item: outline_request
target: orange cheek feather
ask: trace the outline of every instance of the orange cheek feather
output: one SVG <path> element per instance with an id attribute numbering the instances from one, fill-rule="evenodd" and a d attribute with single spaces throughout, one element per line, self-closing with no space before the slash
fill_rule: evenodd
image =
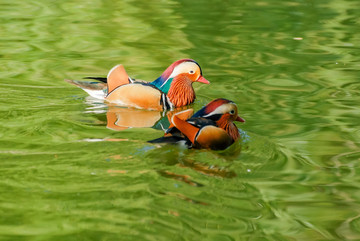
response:
<path id="1" fill-rule="evenodd" d="M 188 75 L 189 74 L 181 74 L 177 76 L 176 76 L 173 81 L 170 87 L 169 91 L 167 95 L 175 107 L 179 107 L 187 105 L 193 102 L 196 98 L 194 90 L 192 87 L 192 82 Z"/>
<path id="2" fill-rule="evenodd" d="M 225 115 L 224 113 L 218 121 L 217 120 L 217 125 L 221 128 L 225 129 L 226 125 L 227 126 L 229 122 L 229 116 L 230 116 L 227 112 Z"/>
<path id="3" fill-rule="evenodd" d="M 226 113 L 216 122 L 218 126 L 226 131 L 235 142 L 239 137 L 240 137 L 239 132 L 235 124 L 229 120 L 230 118 L 230 114 Z"/>

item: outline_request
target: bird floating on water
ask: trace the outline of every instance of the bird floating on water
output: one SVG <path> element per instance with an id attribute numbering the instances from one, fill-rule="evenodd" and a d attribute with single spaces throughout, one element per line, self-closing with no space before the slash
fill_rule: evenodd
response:
<path id="1" fill-rule="evenodd" d="M 175 114 L 171 117 L 171 125 L 163 137 L 148 142 L 153 143 L 185 143 L 190 148 L 201 148 L 217 150 L 224 150 L 240 138 L 239 130 L 233 122 L 235 121 L 244 122 L 246 121 L 238 115 L 238 110 L 236 104 L 229 100 L 220 98 L 212 101 L 193 115 L 193 110 L 189 109 Z"/>
<path id="2" fill-rule="evenodd" d="M 193 82 L 199 82 L 207 84 L 211 83 L 202 76 L 202 71 L 199 64 L 195 61 L 191 59 L 182 59 L 173 63 L 163 72 L 161 76 L 152 82 L 138 81 L 131 78 L 127 74 L 123 65 L 117 65 L 110 70 L 106 78 L 88 77 L 86 78 L 102 81 L 100 82 L 88 81 L 64 80 L 81 88 L 92 96 L 99 99 L 122 106 L 133 107 L 142 109 L 157 110 L 167 110 L 191 104 L 196 98 L 195 92 L 192 86 Z"/>

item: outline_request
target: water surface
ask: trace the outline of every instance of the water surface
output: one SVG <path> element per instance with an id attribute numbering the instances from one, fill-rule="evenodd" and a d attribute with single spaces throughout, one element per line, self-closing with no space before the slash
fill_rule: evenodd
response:
<path id="1" fill-rule="evenodd" d="M 262 240 L 360 240 L 360 206 L 359 175 L 360 147 L 359 16 L 360 8 L 357 1 L 278 1 L 169 1 L 154 2 L 148 1 L 63 1 L 59 2 L 38 0 L 30 2 L 3 0 L 0 4 L 0 91 L 1 95 L 0 144 L 0 240 Z M 248 121 L 240 125 L 243 141 L 222 152 L 203 150 L 187 150 L 172 146 L 155 146 L 146 141 L 163 135 L 159 127 L 119 129 L 108 127 L 107 116 L 113 110 L 105 104 L 91 99 L 80 89 L 65 83 L 63 79 L 80 79 L 86 76 L 105 76 L 114 65 L 123 63 L 131 77 L 154 81 L 171 62 L 182 58 L 194 58 L 202 67 L 204 76 L 211 81 L 211 85 L 194 84 L 198 98 L 192 106 L 196 111 L 212 99 L 222 97 L 238 103 L 240 115 Z"/>

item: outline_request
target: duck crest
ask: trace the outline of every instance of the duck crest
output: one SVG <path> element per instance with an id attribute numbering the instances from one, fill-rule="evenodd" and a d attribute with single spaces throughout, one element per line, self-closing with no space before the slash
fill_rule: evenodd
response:
<path id="1" fill-rule="evenodd" d="M 184 62 L 193 62 L 197 63 L 194 60 L 190 59 L 183 59 L 179 60 L 170 65 L 162 74 L 162 75 L 152 82 L 150 84 L 154 85 L 156 87 L 166 94 L 167 94 L 173 81 L 173 78 L 169 78 L 174 70 L 175 67 L 180 64 Z"/>
<path id="2" fill-rule="evenodd" d="M 228 103 L 232 102 L 226 99 L 220 98 L 215 100 L 214 100 L 209 103 L 209 104 L 205 106 L 201 109 L 195 113 L 193 117 L 206 117 L 210 116 L 212 112 L 213 112 L 220 106 L 227 103 Z M 217 115 L 216 115 L 215 118 L 219 116 Z"/>

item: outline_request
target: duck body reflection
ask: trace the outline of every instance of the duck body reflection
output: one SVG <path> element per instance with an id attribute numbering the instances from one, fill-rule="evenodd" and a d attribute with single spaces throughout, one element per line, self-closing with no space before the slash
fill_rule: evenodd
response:
<path id="1" fill-rule="evenodd" d="M 124 108 L 116 106 L 110 106 L 106 114 L 107 120 L 107 128 L 119 131 L 124 130 L 130 128 L 150 128 L 152 127 L 163 118 L 162 113 L 164 112 L 158 111 L 151 111 L 143 110 L 132 108 Z"/>
<path id="2" fill-rule="evenodd" d="M 161 111 L 147 110 L 132 108 L 128 108 L 110 104 L 109 103 L 106 115 L 107 123 L 107 128 L 118 131 L 121 131 L 130 128 L 151 128 L 158 129 L 164 131 L 170 127 L 170 122 L 169 118 L 173 115 L 187 109 L 187 107 L 178 108 L 167 112 Z"/>

